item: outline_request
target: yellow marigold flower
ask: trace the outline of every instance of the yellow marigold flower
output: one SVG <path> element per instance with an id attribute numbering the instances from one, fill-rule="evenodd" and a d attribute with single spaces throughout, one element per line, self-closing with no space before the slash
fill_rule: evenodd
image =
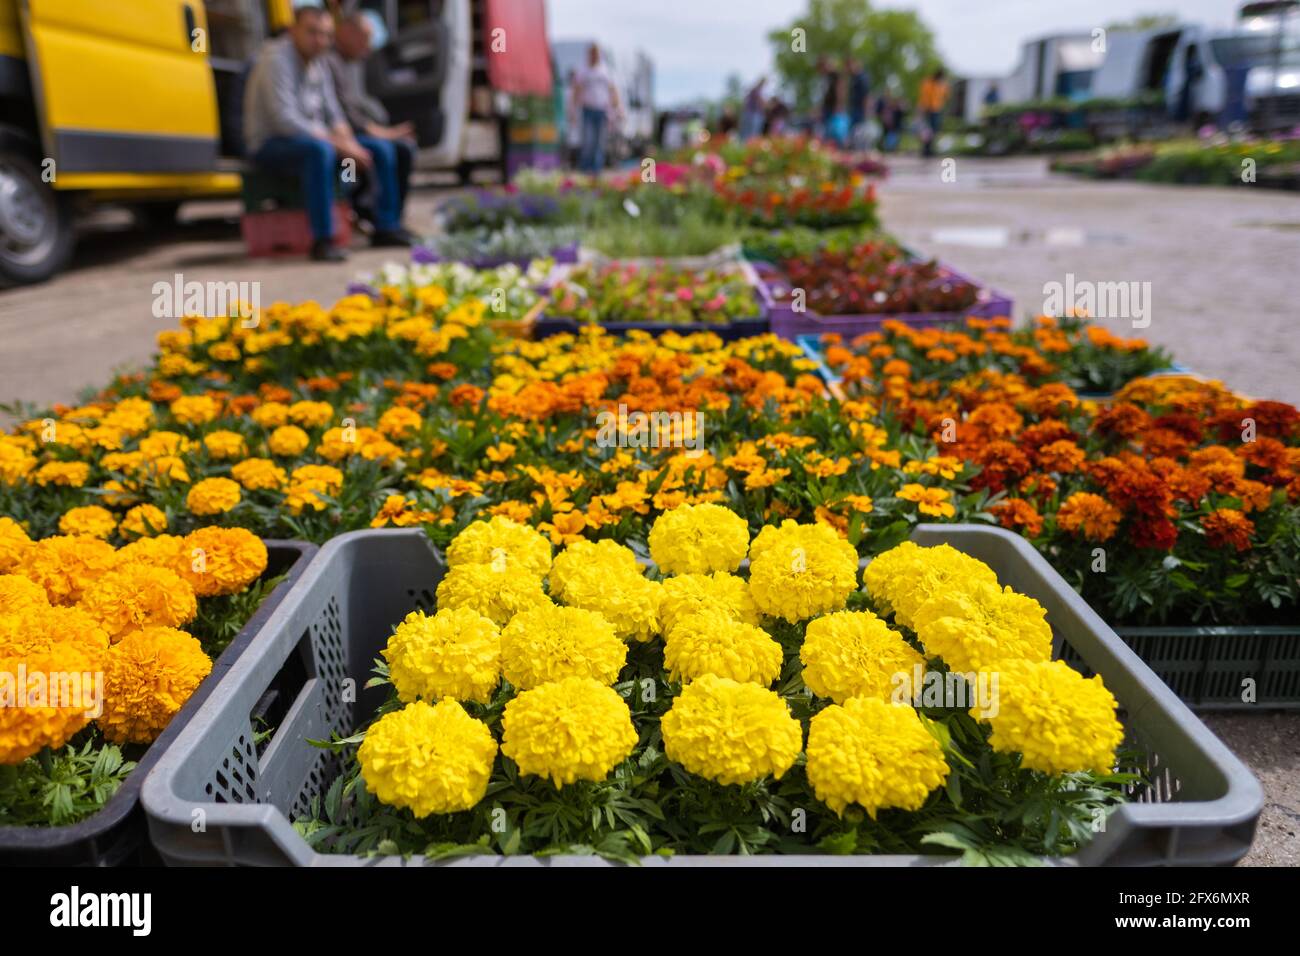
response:
<path id="1" fill-rule="evenodd" d="M 100 670 L 109 645 L 109 635 L 97 620 L 80 608 L 37 604 L 30 604 L 7 613 L 0 613 L 0 656 L 26 657 L 35 654 L 55 653 L 59 647 L 72 647 L 85 657 L 92 669 Z"/>
<path id="2" fill-rule="evenodd" d="M 388 409 L 381 415 L 377 424 L 378 431 L 387 437 L 396 441 L 404 439 L 419 431 L 423 424 L 423 420 L 417 411 L 403 406 L 395 406 Z"/>
<path id="3" fill-rule="evenodd" d="M 938 517 L 953 517 L 956 511 L 950 500 L 952 494 L 945 488 L 931 488 L 915 483 L 903 485 L 896 494 L 898 498 L 915 503 L 920 513 Z"/>
<path id="4" fill-rule="evenodd" d="M 182 456 L 192 450 L 194 443 L 188 438 L 180 433 L 163 430 L 152 432 L 140 440 L 139 449 L 146 459 Z"/>
<path id="5" fill-rule="evenodd" d="M 924 667 L 924 658 L 895 631 L 876 615 L 869 612 L 841 611 L 819 618 L 809 623 L 800 653 L 804 683 L 818 697 L 829 697 L 838 705 L 853 697 L 868 697 L 891 702 L 899 689 L 908 700 L 920 689 L 912 687 L 916 667 Z"/>
<path id="6" fill-rule="evenodd" d="M 185 395 L 172 402 L 169 407 L 171 413 L 176 420 L 186 425 L 200 425 L 209 423 L 217 417 L 220 411 L 220 405 L 215 399 L 207 395 Z"/>
<path id="7" fill-rule="evenodd" d="M 445 553 L 449 568 L 466 563 L 492 564 L 497 571 L 521 569 L 531 574 L 545 576 L 551 568 L 552 552 L 550 541 L 533 528 L 502 516 L 496 516 L 487 521 L 477 521 L 470 524 L 453 539 Z"/>
<path id="8" fill-rule="evenodd" d="M 287 413 L 290 421 L 304 428 L 314 429 L 322 427 L 330 422 L 334 415 L 334 409 L 328 402 L 314 401 L 298 401 L 289 406 Z"/>
<path id="9" fill-rule="evenodd" d="M 1087 680 L 1062 661 L 1005 660 L 986 673 L 993 689 L 996 713 L 983 714 L 972 708 L 972 715 L 987 722 L 993 728 L 989 744 L 1000 753 L 1021 753 L 1023 766 L 1052 775 L 1087 770 L 1106 773 L 1114 769 L 1114 753 L 1125 733 L 1116 716 L 1117 703 L 1098 675 Z"/>
<path id="10" fill-rule="evenodd" d="M 173 568 L 183 552 L 185 540 L 181 537 L 165 534 L 160 534 L 153 537 L 145 537 L 132 542 L 117 551 L 118 562 L 122 564 L 131 563 L 145 564 L 156 567 Z"/>
<path id="11" fill-rule="evenodd" d="M 760 616 L 749 592 L 748 582 L 738 576 L 721 572 L 710 574 L 679 574 L 664 581 L 661 588 L 660 619 L 662 631 L 668 637 L 677 622 L 694 613 L 705 613 L 724 616 L 731 620 L 753 625 L 760 624 Z"/>
<path id="12" fill-rule="evenodd" d="M 36 469 L 36 458 L 24 449 L 8 443 L 0 442 L 0 483 L 15 485 L 24 479 Z"/>
<path id="13" fill-rule="evenodd" d="M 254 533 L 242 528 L 205 527 L 192 532 L 184 537 L 171 569 L 187 582 L 199 598 L 239 593 L 260 577 L 267 568 L 268 553 L 264 543 Z"/>
<path id="14" fill-rule="evenodd" d="M 226 430 L 212 432 L 204 436 L 203 443 L 208 453 L 213 459 L 224 460 L 244 457 L 247 453 L 247 445 L 243 436 L 237 432 Z"/>
<path id="15" fill-rule="evenodd" d="M 242 356 L 237 346 L 229 342 L 217 342 L 208 348 L 207 353 L 212 360 L 218 362 L 237 362 Z"/>
<path id="16" fill-rule="evenodd" d="M 322 495 L 336 497 L 342 489 L 344 478 L 342 471 L 332 466 L 322 465 L 303 465 L 292 472 L 286 493 L 285 502 L 293 514 L 299 514 L 306 506 L 320 512 L 328 506 Z"/>
<path id="17" fill-rule="evenodd" d="M 924 805 L 929 794 L 944 783 L 950 770 L 940 745 L 911 706 L 888 703 L 875 697 L 857 697 L 827 708 L 811 718 L 807 749 L 807 776 L 816 796 L 841 817 L 849 804 L 859 804 L 873 820 L 880 809 L 895 808 L 916 811 Z"/>
<path id="18" fill-rule="evenodd" d="M 498 747 L 486 724 L 471 717 L 457 701 L 448 699 L 433 705 L 420 700 L 385 715 L 368 729 L 357 755 L 365 786 L 384 804 L 410 810 L 417 818 L 469 810 L 484 797 Z"/>
<path id="19" fill-rule="evenodd" d="M 65 535 L 83 535 L 91 537 L 106 539 L 116 530 L 117 522 L 112 513 L 101 506 L 93 505 L 72 508 L 61 516 L 58 529 Z"/>
<path id="20" fill-rule="evenodd" d="M 125 535 L 132 535 L 142 537 L 148 537 L 166 531 L 168 525 L 166 514 L 154 505 L 142 504 L 130 509 L 123 518 L 120 524 L 120 531 Z"/>
<path id="21" fill-rule="evenodd" d="M 802 729 L 778 694 L 759 685 L 706 674 L 686 685 L 660 723 L 666 755 L 689 771 L 723 784 L 747 783 L 771 775 L 779 779 L 790 769 L 802 749 Z"/>
<path id="22" fill-rule="evenodd" d="M 127 633 L 109 649 L 104 676 L 104 711 L 97 721 L 104 738 L 115 743 L 150 743 L 159 735 L 211 670 L 212 663 L 197 640 L 185 632 L 166 627 L 151 627 Z"/>
<path id="23" fill-rule="evenodd" d="M 49 601 L 44 588 L 32 580 L 17 574 L 0 574 L 0 614 L 15 613 L 29 607 L 49 607 Z"/>
<path id="24" fill-rule="evenodd" d="M 277 402 L 267 402 L 253 409 L 250 416 L 256 424 L 264 428 L 276 428 L 286 425 L 289 421 L 287 405 Z"/>
<path id="25" fill-rule="evenodd" d="M 708 503 L 696 505 L 682 505 L 660 515 L 653 524 L 648 537 L 651 557 L 663 574 L 734 572 L 744 559 L 749 545 L 748 523 L 728 508 Z"/>
<path id="26" fill-rule="evenodd" d="M 238 483 L 229 479 L 217 477 L 200 480 L 191 487 L 186 498 L 186 504 L 191 513 L 198 516 L 208 516 L 225 513 L 239 503 L 242 493 Z"/>
<path id="27" fill-rule="evenodd" d="M 84 486 L 90 475 L 90 465 L 83 462 L 67 462 L 53 461 L 42 464 L 33 475 L 35 483 L 43 487 L 52 485 L 56 486 L 78 488 Z"/>
<path id="28" fill-rule="evenodd" d="M 908 541 L 876 557 L 868 566 L 863 575 L 863 582 L 870 596 L 880 609 L 886 612 L 892 611 L 898 624 L 910 628 L 914 627 L 913 614 L 932 595 L 946 588 L 964 588 L 978 580 L 997 586 L 997 577 L 987 565 L 948 546 L 922 547 Z"/>
<path id="29" fill-rule="evenodd" d="M 616 682 L 626 660 L 627 648 L 616 634 L 613 626 L 599 614 L 581 609 L 545 604 L 517 613 L 501 631 L 501 669 L 506 679 L 517 688 L 525 690 L 570 676 L 590 677 L 608 685 Z"/>
<path id="30" fill-rule="evenodd" d="M 57 645 L 46 652 L 19 656 L 0 656 L 0 674 L 13 676 L 0 682 L 0 766 L 17 764 L 46 748 L 59 749 L 90 722 L 94 702 L 92 686 L 85 683 L 83 675 L 93 674 L 97 668 L 75 647 Z M 61 679 L 57 675 L 66 675 L 74 695 L 79 691 L 82 699 L 71 701 L 63 699 L 62 692 L 51 694 L 51 675 L 58 684 Z M 27 687 L 17 687 L 17 677 L 21 669 L 28 675 Z M 44 679 L 32 682 L 31 675 L 44 675 Z"/>
<path id="31" fill-rule="evenodd" d="M 552 596 L 561 601 L 571 579 L 577 577 L 588 578 L 593 568 L 602 569 L 607 573 L 643 574 L 634 552 L 629 548 L 608 539 L 595 542 L 583 539 L 569 545 L 555 557 L 548 579 Z"/>
<path id="32" fill-rule="evenodd" d="M 571 676 L 521 692 L 506 704 L 502 719 L 502 754 L 514 760 L 523 774 L 547 777 L 558 787 L 580 780 L 597 781 L 605 779 L 610 771 L 630 755 L 639 740 L 627 704 L 617 692 L 594 678 L 580 676 Z"/>
<path id="33" fill-rule="evenodd" d="M 659 609 L 662 598 L 662 584 L 647 579 L 639 573 L 611 572 L 594 565 L 584 565 L 567 576 L 562 601 L 567 606 L 596 612 L 613 625 L 620 639 L 647 642 L 660 633 Z"/>
<path id="34" fill-rule="evenodd" d="M 674 629 L 665 639 L 664 662 L 673 680 L 685 683 L 707 674 L 768 686 L 781 675 L 783 652 L 780 644 L 759 627 L 732 620 L 725 616 L 705 612 L 693 614 L 678 621 Z"/>
<path id="35" fill-rule="evenodd" d="M 183 460 L 177 456 L 164 455 L 150 460 L 141 470 L 144 474 L 161 484 L 176 482 L 183 484 L 190 482 L 188 471 Z"/>
<path id="36" fill-rule="evenodd" d="M 286 425 L 275 429 L 268 438 L 267 445 L 272 454 L 283 457 L 296 457 L 306 450 L 310 443 L 310 438 L 304 430 L 296 426 Z"/>
<path id="37" fill-rule="evenodd" d="M 828 526 L 819 524 L 802 525 L 788 519 L 779 526 L 765 526 L 750 547 L 750 592 L 757 607 L 764 614 L 782 618 L 792 623 L 842 608 L 855 587 L 858 562 L 855 549 Z"/>
<path id="38" fill-rule="evenodd" d="M 115 567 L 119 559 L 112 546 L 99 539 L 83 536 L 55 536 L 37 541 L 23 553 L 22 560 L 13 570 L 43 586 L 51 604 L 72 605 L 79 600 L 83 590 L 91 581 Z"/>
<path id="39" fill-rule="evenodd" d="M 471 608 L 500 626 L 508 624 L 515 615 L 523 611 L 553 603 L 543 590 L 541 577 L 521 572 L 496 571 L 491 564 L 462 564 L 449 569 L 438 586 L 436 595 L 439 608 Z"/>
<path id="40" fill-rule="evenodd" d="M 1012 659 L 1047 661 L 1051 659 L 1052 631 L 1045 619 L 1046 611 L 1035 599 L 981 580 L 958 582 L 936 592 L 914 612 L 913 626 L 928 655 L 940 657 L 954 671 L 968 673 Z"/>
<path id="41" fill-rule="evenodd" d="M 245 490 L 253 491 L 260 490 L 277 490 L 283 487 L 288 480 L 285 470 L 267 458 L 248 458 L 233 465 L 231 469 L 231 476 L 242 485 Z"/>
<path id="42" fill-rule="evenodd" d="M 32 542 L 24 527 L 9 517 L 0 516 L 0 573 L 5 573 L 15 566 Z"/>
<path id="43" fill-rule="evenodd" d="M 150 626 L 175 627 L 188 623 L 197 614 L 197 601 L 192 587 L 172 571 L 143 564 L 128 564 L 120 566 L 87 585 L 78 606 L 102 624 L 112 639 L 116 640 L 128 631 Z"/>
<path id="44" fill-rule="evenodd" d="M 434 701 L 447 697 L 487 704 L 500 680 L 500 630 L 494 622 L 469 608 L 449 608 L 438 611 L 432 618 L 417 610 L 408 614 L 389 639 L 383 655 L 389 666 L 390 677 L 400 699 L 408 703 L 418 698 Z"/>

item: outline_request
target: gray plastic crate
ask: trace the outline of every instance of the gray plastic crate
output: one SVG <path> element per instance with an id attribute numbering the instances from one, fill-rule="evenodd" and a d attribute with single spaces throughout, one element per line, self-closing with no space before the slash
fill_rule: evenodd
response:
<path id="1" fill-rule="evenodd" d="M 385 689 L 360 690 L 394 626 L 413 608 L 431 609 L 444 563 L 419 529 L 348 532 L 328 542 L 248 651 L 238 659 L 145 781 L 143 800 L 156 850 L 171 865 L 422 865 L 422 858 L 373 858 L 315 853 L 289 823 L 322 794 L 338 771 L 331 756 L 305 741 L 355 732 L 382 701 Z M 923 546 L 947 543 L 990 564 L 1002 582 L 1044 604 L 1060 646 L 1067 642 L 1106 682 L 1119 701 L 1131 740 L 1148 753 L 1150 783 L 1108 819 L 1107 829 L 1077 856 L 1049 862 L 1111 865 L 1232 864 L 1248 851 L 1264 799 L 1257 780 L 1080 598 L 1022 537 L 996 527 L 956 525 L 919 525 L 912 538 Z M 683 857 L 646 859 L 648 865 L 937 865 L 954 860 L 944 855 Z M 438 865 L 603 865 L 599 857 L 464 857 Z M 263 750 L 255 747 L 252 718 L 256 712 L 277 730 Z M 343 691 L 357 687 L 355 704 Z"/>
<path id="2" fill-rule="evenodd" d="M 1246 712 L 1268 709 L 1300 710 L 1300 626 L 1119 627 L 1114 630 L 1184 702 L 1197 711 Z M 1077 654 L 1066 653 L 1065 659 L 1080 671 L 1090 672 Z M 1242 700 L 1247 679 L 1254 681 L 1254 701 Z"/>
<path id="3" fill-rule="evenodd" d="M 195 716 L 203 700 L 212 692 L 231 663 L 242 655 L 279 603 L 286 598 L 316 552 L 318 546 L 300 541 L 267 540 L 268 558 L 267 577 L 284 576 L 214 662 L 212 673 L 204 680 L 158 738 L 146 750 L 124 782 L 99 811 L 75 823 L 58 827 L 0 826 L 0 866 L 85 866 L 106 867 L 150 862 L 146 822 L 140 803 L 140 791 L 149 771 L 186 724 Z"/>

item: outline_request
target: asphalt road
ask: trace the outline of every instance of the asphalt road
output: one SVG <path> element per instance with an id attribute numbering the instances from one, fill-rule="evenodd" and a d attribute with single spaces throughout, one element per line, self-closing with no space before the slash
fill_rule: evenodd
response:
<path id="1" fill-rule="evenodd" d="M 1137 283 L 1128 315 L 1102 319 L 1118 333 L 1145 337 L 1172 350 L 1179 361 L 1246 394 L 1300 404 L 1300 354 L 1295 287 L 1300 260 L 1300 197 L 1246 186 L 1230 189 L 1085 182 L 1049 175 L 1039 159 L 928 161 L 895 157 L 892 174 L 881 190 L 883 222 L 907 242 L 1013 295 L 1019 316 L 1042 311 L 1049 283 Z M 137 231 L 124 214 L 100 214 L 83 240 L 72 269 L 43 286 L 0 292 L 0 402 L 21 398 L 39 405 L 75 399 L 81 390 L 104 384 L 111 369 L 135 367 L 149 360 L 156 334 L 174 323 L 154 315 L 154 284 L 175 281 L 259 281 L 262 301 L 336 298 L 355 275 L 394 257 L 393 251 L 358 248 L 346 265 L 326 265 L 297 260 L 247 260 L 239 238 L 235 203 L 187 205 L 180 226 L 161 235 Z M 1208 717 L 1206 723 L 1257 773 L 1266 791 L 1266 807 L 1248 864 L 1300 866 L 1300 714 L 1261 713 Z M 407 224 L 418 231 L 431 230 L 433 208 L 445 193 L 417 190 L 412 198 Z"/>

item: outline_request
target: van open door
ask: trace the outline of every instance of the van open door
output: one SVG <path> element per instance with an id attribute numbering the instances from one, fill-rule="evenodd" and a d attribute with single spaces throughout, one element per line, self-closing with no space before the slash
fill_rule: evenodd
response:
<path id="1" fill-rule="evenodd" d="M 443 84 L 447 63 L 448 39 L 442 16 L 442 3 L 431 0 L 405 0 L 397 4 L 386 0 L 364 0 L 360 7 L 380 15 L 387 29 L 387 41 L 373 52 L 366 65 L 366 90 L 382 102 L 394 123 L 410 122 L 415 130 L 418 145 L 422 148 L 437 146 L 444 137 L 445 118 L 439 94 Z"/>
<path id="2" fill-rule="evenodd" d="M 209 172 L 216 167 L 219 151 L 219 122 L 213 76 L 208 57 L 207 25 L 202 0 L 133 0 L 129 3 L 104 4 L 101 0 L 22 0 L 22 19 L 29 66 L 46 157 L 54 160 L 55 189 L 112 187 L 112 174 Z"/>

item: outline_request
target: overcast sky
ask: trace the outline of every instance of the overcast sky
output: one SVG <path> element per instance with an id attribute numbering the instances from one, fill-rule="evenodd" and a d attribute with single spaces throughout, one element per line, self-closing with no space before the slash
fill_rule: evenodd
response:
<path id="1" fill-rule="evenodd" d="M 701 96 L 716 97 L 722 94 L 725 78 L 733 72 L 750 81 L 770 66 L 770 51 L 765 39 L 767 31 L 792 21 L 805 7 L 803 0 L 548 0 L 549 29 L 553 39 L 596 38 L 615 50 L 642 47 L 656 63 L 656 102 L 662 106 Z M 1039 35 L 1092 28 L 1145 13 L 1177 13 L 1183 20 L 1218 27 L 1231 25 L 1242 0 L 884 0 L 876 0 L 875 7 L 917 10 L 928 24 L 948 65 L 960 74 L 1007 74 L 1015 67 L 1021 42 Z"/>

